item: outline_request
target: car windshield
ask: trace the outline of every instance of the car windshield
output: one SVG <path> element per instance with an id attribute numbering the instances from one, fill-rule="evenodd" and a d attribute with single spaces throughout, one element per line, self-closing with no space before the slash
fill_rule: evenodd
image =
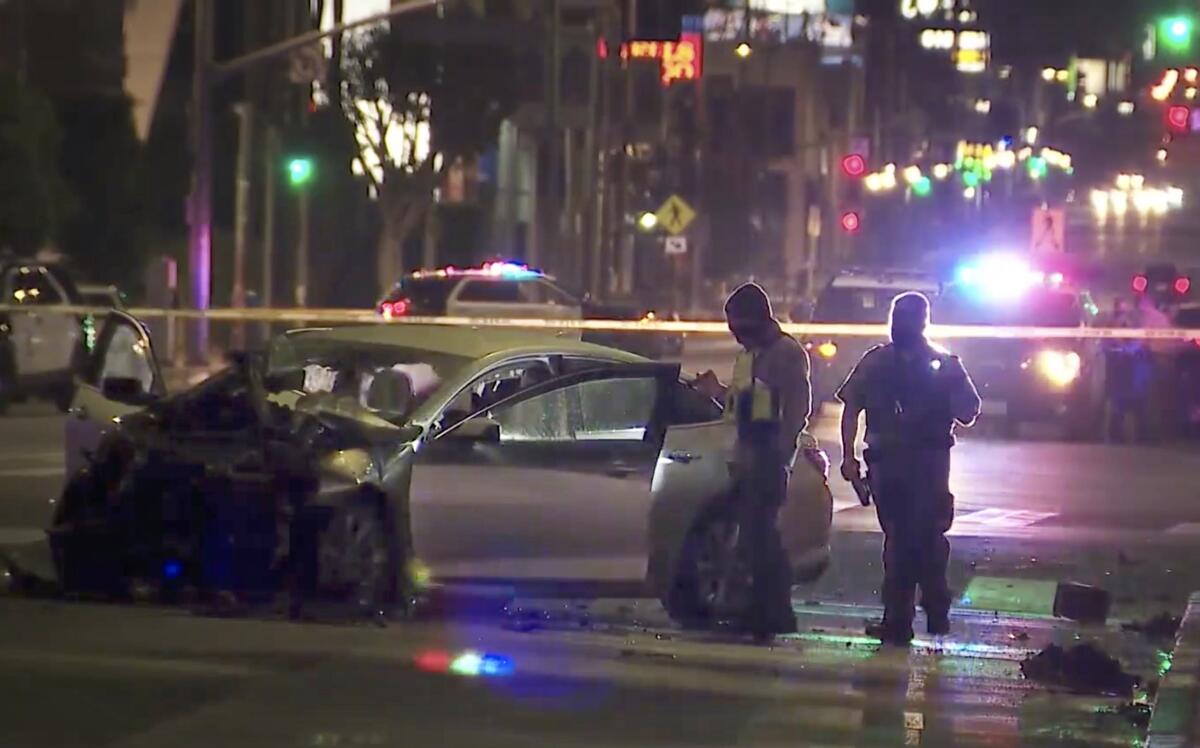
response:
<path id="1" fill-rule="evenodd" d="M 1082 325 L 1083 315 L 1078 295 L 1057 291 L 1029 292 L 1020 298 L 991 299 L 959 292 L 950 292 L 943 296 L 932 316 L 933 322 L 939 324 L 970 325 L 1004 325 L 1050 327 L 1076 327 Z"/>
<path id="2" fill-rule="evenodd" d="M 894 297 L 910 289 L 894 287 L 859 288 L 851 287 L 829 287 L 820 295 L 814 314 L 813 321 L 819 323 L 882 324 L 887 322 L 891 302 Z"/>
<path id="3" fill-rule="evenodd" d="M 267 378 L 289 383 L 283 388 L 299 390 L 303 403 L 314 409 L 356 413 L 368 412 L 391 422 L 401 422 L 426 400 L 443 382 L 452 377 L 470 362 L 469 358 L 419 348 L 340 340 L 304 334 L 292 334 L 276 338 L 270 345 L 267 363 Z"/>

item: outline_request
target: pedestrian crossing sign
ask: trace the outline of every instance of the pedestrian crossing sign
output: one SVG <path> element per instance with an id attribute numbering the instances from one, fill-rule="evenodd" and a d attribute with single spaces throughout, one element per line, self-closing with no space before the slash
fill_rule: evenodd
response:
<path id="1" fill-rule="evenodd" d="M 694 209 L 678 195 L 673 194 L 665 201 L 656 213 L 656 217 L 659 225 L 665 228 L 668 233 L 673 235 L 682 233 L 697 215 Z"/>

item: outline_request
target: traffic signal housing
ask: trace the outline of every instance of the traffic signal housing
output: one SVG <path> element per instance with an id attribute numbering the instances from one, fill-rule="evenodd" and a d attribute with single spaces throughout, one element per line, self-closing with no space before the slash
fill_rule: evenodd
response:
<path id="1" fill-rule="evenodd" d="M 287 161 L 286 166 L 289 182 L 294 187 L 303 187 L 310 183 L 313 179 L 315 175 L 315 162 L 310 156 L 292 156 Z"/>
<path id="2" fill-rule="evenodd" d="M 1181 134 L 1189 131 L 1191 123 L 1191 108 L 1185 105 L 1179 104 L 1175 104 L 1167 107 L 1166 112 L 1166 123 L 1168 128 L 1172 133 Z"/>
<path id="3" fill-rule="evenodd" d="M 1158 23 L 1158 31 L 1157 35 L 1159 44 L 1166 51 L 1177 54 L 1188 53 L 1191 49 L 1195 26 L 1194 18 L 1187 15 L 1176 15 L 1161 18 Z"/>

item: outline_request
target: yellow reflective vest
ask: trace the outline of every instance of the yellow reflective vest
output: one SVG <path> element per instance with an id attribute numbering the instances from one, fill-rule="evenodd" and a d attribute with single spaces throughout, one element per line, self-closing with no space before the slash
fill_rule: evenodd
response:
<path id="1" fill-rule="evenodd" d="M 732 380 L 726 392 L 725 415 L 728 420 L 737 421 L 746 418 L 753 423 L 765 423 L 781 421 L 782 408 L 779 396 L 767 385 L 754 377 L 754 353 L 742 350 L 735 359 Z M 744 412 L 749 405 L 749 412 Z"/>

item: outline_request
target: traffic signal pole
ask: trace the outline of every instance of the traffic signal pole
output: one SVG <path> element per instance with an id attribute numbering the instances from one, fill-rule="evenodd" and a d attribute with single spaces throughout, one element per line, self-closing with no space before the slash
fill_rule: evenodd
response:
<path id="1" fill-rule="evenodd" d="M 210 78 L 212 67 L 214 18 L 212 0 L 195 0 L 194 49 L 192 91 L 192 186 L 188 208 L 189 230 L 188 273 L 191 305 L 198 310 L 207 310 L 210 304 L 211 274 L 212 161 L 213 160 L 211 94 Z M 208 355 L 208 323 L 204 318 L 194 322 L 189 340 L 188 362 L 195 365 L 207 364 Z"/>

